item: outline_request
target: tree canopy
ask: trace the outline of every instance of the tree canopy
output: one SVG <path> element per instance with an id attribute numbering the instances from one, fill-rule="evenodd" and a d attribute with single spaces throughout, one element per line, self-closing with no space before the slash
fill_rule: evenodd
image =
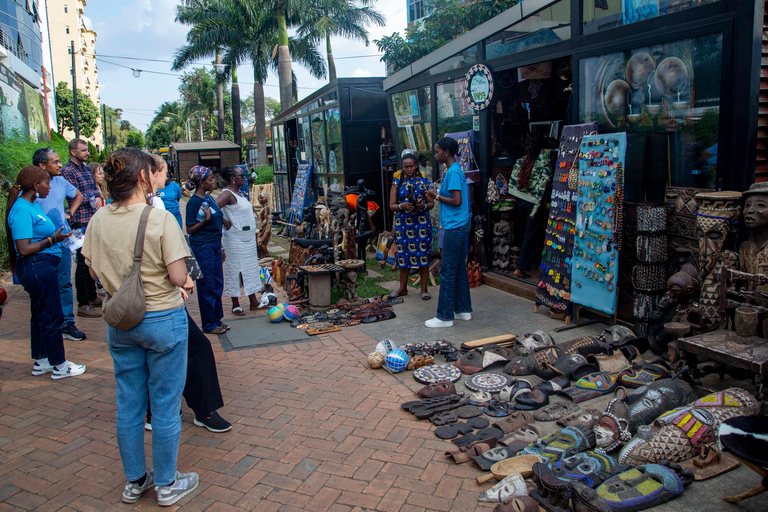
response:
<path id="1" fill-rule="evenodd" d="M 404 37 L 398 32 L 374 41 L 379 51 L 384 53 L 382 59 L 393 71 L 397 71 L 411 64 L 479 25 L 519 3 L 522 0 L 478 0 L 474 2 L 464 2 L 460 4 L 455 0 L 427 0 L 427 11 L 430 15 L 406 29 Z"/>
<path id="2" fill-rule="evenodd" d="M 68 84 L 62 81 L 57 84 L 55 91 L 55 100 L 58 125 L 58 130 L 60 134 L 66 129 L 74 131 L 74 110 L 72 90 L 68 88 Z M 87 138 L 92 136 L 99 124 L 99 113 L 98 109 L 88 95 L 78 89 L 77 93 L 78 107 L 78 122 L 81 135 Z"/>
<path id="3" fill-rule="evenodd" d="M 138 149 L 144 149 L 144 138 L 141 132 L 137 131 L 130 131 L 127 135 L 126 146 Z"/>

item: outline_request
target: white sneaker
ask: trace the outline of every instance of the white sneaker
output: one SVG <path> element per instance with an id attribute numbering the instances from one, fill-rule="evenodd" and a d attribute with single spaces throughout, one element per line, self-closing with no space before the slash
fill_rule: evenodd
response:
<path id="1" fill-rule="evenodd" d="M 54 367 L 52 371 L 52 376 L 50 377 L 54 380 L 57 380 L 73 376 L 77 376 L 85 373 L 86 369 L 86 365 L 80 365 L 73 363 L 70 361 L 66 361 L 66 366 L 60 370 Z"/>
<path id="2" fill-rule="evenodd" d="M 453 327 L 453 321 L 444 321 L 439 319 L 435 317 L 435 318 L 426 321 L 425 324 L 426 327 L 432 328 Z"/>
<path id="3" fill-rule="evenodd" d="M 47 358 L 44 363 L 40 364 L 36 361 L 33 365 L 32 376 L 38 376 L 50 373 L 54 370 L 54 367 L 49 363 Z"/>
<path id="4" fill-rule="evenodd" d="M 143 494 L 143 493 L 153 485 L 153 470 L 148 470 L 144 484 L 140 486 L 140 485 L 130 482 L 126 483 L 122 496 L 122 501 L 125 503 L 135 503 Z"/>
<path id="5" fill-rule="evenodd" d="M 454 313 L 454 317 L 455 319 L 468 321 L 472 319 L 471 313 Z"/>
<path id="6" fill-rule="evenodd" d="M 155 486 L 155 490 L 157 494 L 158 505 L 163 506 L 170 506 L 174 504 L 192 491 L 198 486 L 199 480 L 198 474 L 194 472 L 186 473 L 182 473 L 177 471 L 175 480 L 172 485 L 160 486 Z"/>

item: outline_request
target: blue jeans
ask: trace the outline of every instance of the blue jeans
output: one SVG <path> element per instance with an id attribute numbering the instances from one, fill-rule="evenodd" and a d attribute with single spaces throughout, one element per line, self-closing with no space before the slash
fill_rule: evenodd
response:
<path id="1" fill-rule="evenodd" d="M 75 320 L 73 308 L 74 301 L 73 296 L 73 291 L 71 275 L 72 257 L 72 253 L 67 247 L 62 247 L 61 255 L 61 259 L 58 266 L 58 286 L 63 315 L 63 324 L 74 324 Z"/>
<path id="2" fill-rule="evenodd" d="M 197 296 L 200 312 L 203 331 L 212 331 L 222 324 L 221 319 L 223 315 L 222 297 L 224 283 L 222 262 L 221 245 L 220 240 L 199 245 L 191 245 L 192 252 L 197 260 L 204 278 L 196 280 L 197 290 Z"/>
<path id="3" fill-rule="evenodd" d="M 126 478 L 130 481 L 138 480 L 147 472 L 144 445 L 144 422 L 148 395 L 153 405 L 152 428 L 152 456 L 156 485 L 168 485 L 175 480 L 176 467 L 180 438 L 181 424 L 179 416 L 182 394 L 186 379 L 188 348 L 188 323 L 185 306 L 171 310 L 147 312 L 139 325 L 126 331 L 107 326 L 107 340 L 113 360 L 116 383 L 116 400 L 117 404 L 116 427 L 118 445 Z"/>
<path id="4" fill-rule="evenodd" d="M 184 228 L 182 218 L 180 212 L 180 210 L 176 210 L 173 214 L 179 224 L 179 225 L 183 232 L 184 232 Z"/>
<path id="5" fill-rule="evenodd" d="M 60 365 L 66 360 L 61 328 L 62 324 L 62 309 L 60 300 L 57 270 L 59 263 L 59 255 L 45 254 L 36 254 L 26 257 L 16 257 L 15 273 L 19 281 L 30 296 L 31 313 L 30 328 L 31 356 L 34 360 L 47 358 L 50 365 Z"/>
<path id="6" fill-rule="evenodd" d="M 471 313 L 472 310 L 466 262 L 468 236 L 471 228 L 471 221 L 468 221 L 465 226 L 455 229 L 444 229 L 440 278 L 441 279 L 436 318 L 445 321 L 452 321 L 455 313 Z"/>

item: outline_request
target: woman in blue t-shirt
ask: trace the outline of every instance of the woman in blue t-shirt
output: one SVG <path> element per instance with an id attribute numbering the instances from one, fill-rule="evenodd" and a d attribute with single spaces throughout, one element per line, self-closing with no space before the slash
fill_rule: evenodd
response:
<path id="1" fill-rule="evenodd" d="M 19 174 L 15 184 L 9 192 L 6 210 L 6 230 L 8 241 L 10 267 L 30 297 L 31 314 L 30 329 L 31 354 L 34 361 L 31 375 L 37 376 L 51 373 L 54 380 L 84 374 L 86 366 L 72 363 L 66 359 L 61 328 L 63 321 L 63 316 L 59 292 L 57 269 L 62 251 L 58 243 L 64 241 L 70 235 L 62 233 L 63 228 L 56 230 L 53 221 L 45 215 L 40 205 L 35 202 L 37 197 L 46 198 L 50 189 L 50 176 L 45 169 L 35 166 L 26 166 Z"/>
<path id="2" fill-rule="evenodd" d="M 434 186 L 427 192 L 427 196 L 440 204 L 440 222 L 443 232 L 441 271 L 440 276 L 441 280 L 436 317 L 425 322 L 425 327 L 452 327 L 454 319 L 470 320 L 472 311 L 466 262 L 468 237 L 471 229 L 468 192 L 466 178 L 455 158 L 459 150 L 457 140 L 445 136 L 435 144 L 435 158 L 439 165 L 444 164 L 448 167 L 438 193 Z"/>
<path id="3" fill-rule="evenodd" d="M 222 297 L 223 291 L 223 261 L 226 257 L 222 244 L 223 213 L 210 194 L 215 188 L 215 180 L 211 170 L 203 166 L 195 166 L 190 169 L 188 176 L 189 182 L 195 186 L 195 192 L 188 201 L 186 208 L 186 223 L 190 246 L 204 276 L 196 281 L 202 326 L 205 333 L 222 334 L 230 328 L 221 322 L 223 315 Z"/>
<path id="4" fill-rule="evenodd" d="M 173 181 L 173 172 L 168 168 L 164 187 L 157 191 L 156 196 L 160 197 L 166 210 L 170 213 L 173 214 L 179 224 L 179 226 L 183 228 L 182 218 L 180 214 L 180 209 L 179 202 L 183 196 L 189 197 L 189 195 L 184 193 L 179 184 Z M 158 160 L 162 161 L 162 158 L 159 157 L 155 159 L 157 165 Z"/>

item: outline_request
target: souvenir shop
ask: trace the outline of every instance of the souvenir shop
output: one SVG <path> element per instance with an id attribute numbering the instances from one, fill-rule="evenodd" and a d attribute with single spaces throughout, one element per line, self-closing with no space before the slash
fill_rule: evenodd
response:
<path id="1" fill-rule="evenodd" d="M 385 99 L 381 84 L 383 78 L 340 78 L 335 82 L 324 86 L 272 120 L 271 124 L 274 158 L 276 210 L 288 213 L 298 176 L 307 180 L 307 199 L 323 197 L 327 187 L 339 193 L 363 180 L 367 189 L 373 191 L 378 205 L 382 200 L 382 148 L 392 144 Z M 383 215 L 374 215 L 373 222 L 381 229 L 383 225 Z"/>
<path id="2" fill-rule="evenodd" d="M 459 161 L 469 179 L 475 226 L 485 237 L 473 257 L 489 270 L 489 283 L 512 283 L 509 289 L 553 310 L 570 311 L 570 300 L 629 321 L 633 316 L 633 289 L 657 295 L 682 262 L 699 263 L 694 211 L 686 210 L 686 200 L 700 190 L 744 191 L 754 182 L 764 2 L 708 0 L 633 1 L 619 0 L 523 0 L 517 5 L 384 80 L 396 154 L 409 147 L 425 157 L 424 168 L 432 167 L 432 179 L 441 177 L 432 157 L 434 142 L 448 134 L 463 143 Z"/>

